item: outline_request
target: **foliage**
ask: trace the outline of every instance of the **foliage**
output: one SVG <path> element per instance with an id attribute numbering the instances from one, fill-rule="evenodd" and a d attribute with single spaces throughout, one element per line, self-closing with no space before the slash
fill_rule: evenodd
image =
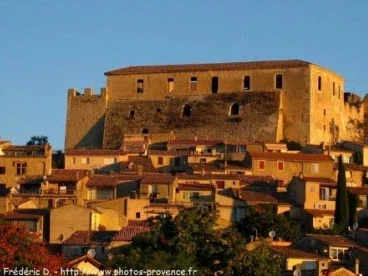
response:
<path id="1" fill-rule="evenodd" d="M 141 234 L 135 237 L 130 245 L 124 248 L 122 254 L 114 257 L 108 264 L 113 268 L 124 268 L 128 269 L 132 267 L 139 269 L 186 269 L 191 268 L 198 271 L 197 275 L 214 275 L 220 271 L 225 273 L 221 275 L 249 275 L 235 272 L 248 271 L 252 273 L 259 271 L 280 271 L 273 267 L 277 264 L 270 262 L 272 256 L 262 247 L 259 251 L 262 255 L 256 256 L 258 251 L 250 252 L 246 250 L 244 238 L 235 229 L 219 230 L 215 230 L 215 218 L 211 211 L 201 208 L 184 209 L 174 218 L 169 217 L 156 221 L 151 232 Z M 251 266 L 247 268 L 242 266 Z"/>
<path id="2" fill-rule="evenodd" d="M 40 269 L 46 268 L 50 271 L 54 271 L 58 270 L 63 266 L 62 259 L 58 256 L 50 254 L 44 244 L 34 241 L 35 236 L 30 234 L 25 227 L 21 228 L 8 224 L 1 223 L 0 226 L 0 268 L 19 268 Z"/>
<path id="3" fill-rule="evenodd" d="M 334 220 L 341 230 L 342 233 L 347 233 L 348 229 L 349 217 L 348 192 L 347 193 L 346 179 L 345 168 L 342 161 L 342 156 L 340 155 L 338 159 L 338 175 L 337 190 L 336 203 Z"/>
<path id="4" fill-rule="evenodd" d="M 233 270 L 233 275 L 261 276 L 277 276 L 282 274 L 281 265 L 282 260 L 281 256 L 274 253 L 270 250 L 266 244 L 262 244 L 255 249 L 255 250 L 248 252 L 241 257 L 237 262 Z M 224 275 L 230 275 L 229 273 Z"/>
<path id="5" fill-rule="evenodd" d="M 278 215 L 273 205 L 264 205 L 255 207 L 251 206 L 247 207 L 246 215 L 243 220 L 239 224 L 239 231 L 244 235 L 246 239 L 250 239 L 250 237 L 256 235 L 264 237 L 268 237 L 270 231 L 276 231 L 276 238 L 280 238 L 284 240 L 291 241 L 295 241 L 299 239 L 301 234 L 298 226 L 295 221 L 287 217 L 282 215 Z"/>
<path id="6" fill-rule="evenodd" d="M 360 200 L 359 201 L 358 195 L 352 193 L 348 191 L 348 196 L 349 214 L 349 224 L 350 226 L 355 225 L 353 224 L 357 222 L 357 207 L 359 206 Z"/>
<path id="7" fill-rule="evenodd" d="M 302 145 L 299 143 L 295 141 L 289 141 L 288 139 L 284 139 L 279 141 L 282 143 L 285 143 L 286 145 L 288 150 L 300 150 L 302 149 Z"/>
<path id="8" fill-rule="evenodd" d="M 29 146 L 31 145 L 35 145 L 39 146 L 42 145 L 46 145 L 48 142 L 48 137 L 46 136 L 32 136 L 28 142 L 25 144 Z"/>

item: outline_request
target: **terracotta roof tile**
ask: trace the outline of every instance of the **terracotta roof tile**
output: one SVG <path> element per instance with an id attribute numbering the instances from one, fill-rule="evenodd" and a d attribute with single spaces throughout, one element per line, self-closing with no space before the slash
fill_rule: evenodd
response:
<path id="1" fill-rule="evenodd" d="M 368 195 L 368 188 L 367 186 L 365 187 L 348 187 L 348 189 L 351 193 L 359 195 Z"/>
<path id="2" fill-rule="evenodd" d="M 128 220 L 127 226 L 138 227 L 150 227 L 150 222 L 146 220 Z"/>
<path id="3" fill-rule="evenodd" d="M 167 144 L 168 147 L 187 147 L 206 146 L 214 146 L 225 143 L 221 140 L 169 140 Z"/>
<path id="4" fill-rule="evenodd" d="M 254 159 L 275 160 L 287 161 L 292 162 L 334 162 L 334 161 L 329 155 L 315 154 L 293 153 L 283 153 L 263 152 L 249 152 L 249 155 Z"/>
<path id="5" fill-rule="evenodd" d="M 67 265 L 72 267 L 79 264 L 80 263 L 90 263 L 96 267 L 96 268 L 101 269 L 105 269 L 106 267 L 99 262 L 94 258 L 91 257 L 87 255 L 84 255 L 82 256 L 72 260 Z"/>
<path id="6" fill-rule="evenodd" d="M 306 212 L 314 216 L 320 217 L 328 215 L 329 216 L 333 216 L 335 211 L 334 210 L 318 209 L 305 209 L 305 213 Z"/>
<path id="7" fill-rule="evenodd" d="M 125 153 L 121 150 L 114 150 L 94 149 L 68 149 L 65 151 L 65 155 L 70 156 L 117 156 L 122 155 Z"/>
<path id="8" fill-rule="evenodd" d="M 43 215 L 31 214 L 27 213 L 9 212 L 10 213 L 6 213 L 3 218 L 5 220 L 39 220 L 42 216 Z"/>
<path id="9" fill-rule="evenodd" d="M 29 146 L 11 145 L 3 149 L 4 152 L 11 151 L 41 151 L 45 150 L 46 146 L 47 145 L 37 146 L 35 145 Z"/>
<path id="10" fill-rule="evenodd" d="M 67 169 L 53 169 L 51 175 L 47 176 L 47 181 L 56 183 L 61 182 L 76 182 L 88 176 L 88 171 L 90 170 Z"/>
<path id="11" fill-rule="evenodd" d="M 148 232 L 152 229 L 151 228 L 146 226 L 128 226 L 123 228 L 113 237 L 113 241 L 125 241 L 129 242 L 132 241 L 133 238 L 139 234 L 143 233 Z"/>
<path id="12" fill-rule="evenodd" d="M 343 237 L 338 235 L 330 235 L 312 234 L 306 234 L 307 237 L 310 237 L 315 239 L 319 241 L 328 245 L 333 246 L 350 247 L 354 245 L 354 243 Z"/>
<path id="13" fill-rule="evenodd" d="M 175 177 L 170 174 L 160 173 L 145 173 L 141 182 L 141 184 L 170 184 L 174 182 Z"/>
<path id="14" fill-rule="evenodd" d="M 356 164 L 344 164 L 346 170 L 357 171 L 361 171 L 363 172 L 368 171 L 368 167 L 366 166 L 364 166 Z"/>
<path id="15" fill-rule="evenodd" d="M 120 183 L 120 182 L 132 180 L 138 180 L 142 178 L 142 177 L 135 174 L 113 174 L 111 175 L 91 175 L 88 182 L 87 182 L 86 186 L 90 188 L 93 187 L 114 187 Z"/>
<path id="16" fill-rule="evenodd" d="M 184 72 L 203 71 L 222 70 L 220 71 L 237 70 L 246 70 L 269 69 L 276 69 L 308 67 L 310 63 L 305 61 L 299 60 L 270 60 L 266 61 L 237 62 L 223 63 L 201 64 L 164 65 L 138 66 L 133 66 L 109 71 L 104 74 L 108 76 L 113 75 L 141 74 L 158 73 L 167 73 Z"/>
<path id="17" fill-rule="evenodd" d="M 267 203 L 268 204 L 276 204 L 278 203 L 277 199 L 272 196 L 272 195 L 267 193 L 257 192 L 246 190 L 240 189 L 239 192 L 239 198 L 245 201 L 249 204 L 250 203 L 263 204 Z"/>
<path id="18" fill-rule="evenodd" d="M 130 156 L 129 155 L 128 160 L 129 161 L 121 162 L 121 165 L 125 167 L 131 172 L 138 172 L 139 165 L 140 166 L 142 166 L 143 172 L 157 172 L 152 163 L 150 158 L 146 156 Z"/>
<path id="19" fill-rule="evenodd" d="M 215 190 L 215 186 L 211 184 L 179 184 L 178 186 L 178 190 L 181 191 L 213 191 Z"/>
<path id="20" fill-rule="evenodd" d="M 291 247 L 287 246 L 272 246 L 269 248 L 275 252 L 281 255 L 285 256 L 289 258 L 305 259 L 320 260 L 328 260 L 329 258 L 325 256 L 307 252 L 301 250 L 295 249 Z"/>
<path id="21" fill-rule="evenodd" d="M 116 236 L 117 231 L 75 231 L 69 238 L 62 242 L 65 245 L 105 245 L 109 244 L 114 236 L 115 234 Z"/>
<path id="22" fill-rule="evenodd" d="M 167 150 L 149 150 L 148 153 L 149 156 L 186 156 L 190 154 L 190 152 L 189 151 L 185 151 Z"/>

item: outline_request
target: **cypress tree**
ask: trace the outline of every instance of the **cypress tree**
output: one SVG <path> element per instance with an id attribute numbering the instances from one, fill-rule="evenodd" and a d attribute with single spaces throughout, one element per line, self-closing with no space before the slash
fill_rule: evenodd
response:
<path id="1" fill-rule="evenodd" d="M 344 165 L 342 161 L 342 156 L 340 155 L 338 159 L 338 174 L 337 189 L 336 202 L 335 213 L 334 220 L 335 218 L 335 223 L 339 225 L 339 229 L 344 233 L 347 233 L 348 228 L 349 216 L 348 194 L 347 190 L 345 169 Z"/>

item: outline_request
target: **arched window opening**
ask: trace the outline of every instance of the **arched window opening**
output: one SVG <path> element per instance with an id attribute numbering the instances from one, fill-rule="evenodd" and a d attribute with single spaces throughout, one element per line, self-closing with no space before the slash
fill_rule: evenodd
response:
<path id="1" fill-rule="evenodd" d="M 149 134 L 149 132 L 148 128 L 143 128 L 141 132 L 141 134 L 145 135 Z"/>
<path id="2" fill-rule="evenodd" d="M 183 117 L 190 117 L 191 115 L 191 106 L 189 105 L 185 105 L 183 109 Z"/>
<path id="3" fill-rule="evenodd" d="M 156 116 L 157 116 L 161 115 L 162 111 L 161 108 L 157 108 L 156 112 Z"/>
<path id="4" fill-rule="evenodd" d="M 239 104 L 235 103 L 231 105 L 230 111 L 230 115 L 232 116 L 239 115 Z"/>
<path id="5" fill-rule="evenodd" d="M 129 117 L 130 119 L 134 119 L 135 117 L 135 110 L 133 109 L 129 111 Z"/>

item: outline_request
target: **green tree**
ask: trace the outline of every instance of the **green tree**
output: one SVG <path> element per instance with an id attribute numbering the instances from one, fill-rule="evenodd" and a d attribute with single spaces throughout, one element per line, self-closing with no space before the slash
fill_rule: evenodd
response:
<path id="1" fill-rule="evenodd" d="M 357 207 L 358 207 L 360 202 L 358 196 L 359 195 L 354 194 L 349 191 L 348 190 L 348 195 L 349 213 L 349 224 L 350 226 L 355 225 L 353 224 L 357 222 Z"/>
<path id="2" fill-rule="evenodd" d="M 26 145 L 35 145 L 39 146 L 42 145 L 46 145 L 48 142 L 48 137 L 46 136 L 32 136 L 28 142 L 27 141 Z"/>
<path id="3" fill-rule="evenodd" d="M 262 244 L 255 249 L 256 250 L 246 252 L 237 262 L 233 269 L 232 274 L 224 274 L 227 275 L 236 275 L 259 276 L 275 276 L 282 275 L 281 263 L 282 259 L 280 255 L 276 254 L 270 250 L 267 244 Z"/>
<path id="4" fill-rule="evenodd" d="M 255 207 L 251 206 L 247 207 L 246 215 L 243 220 L 239 223 L 238 227 L 240 232 L 244 235 L 246 239 L 250 240 L 250 236 L 255 237 L 256 234 L 262 237 L 268 237 L 270 231 L 272 230 L 276 232 L 276 238 L 281 238 L 288 241 L 295 241 L 299 239 L 301 235 L 301 233 L 297 222 L 288 217 L 281 215 L 277 215 L 276 209 L 274 205 L 260 205 Z"/>
<path id="5" fill-rule="evenodd" d="M 338 159 L 338 175 L 337 190 L 336 203 L 334 219 L 336 223 L 341 231 L 341 233 L 347 233 L 348 229 L 349 217 L 348 192 L 347 193 L 346 179 L 345 169 L 344 165 L 342 161 L 342 156 L 340 155 Z"/>

